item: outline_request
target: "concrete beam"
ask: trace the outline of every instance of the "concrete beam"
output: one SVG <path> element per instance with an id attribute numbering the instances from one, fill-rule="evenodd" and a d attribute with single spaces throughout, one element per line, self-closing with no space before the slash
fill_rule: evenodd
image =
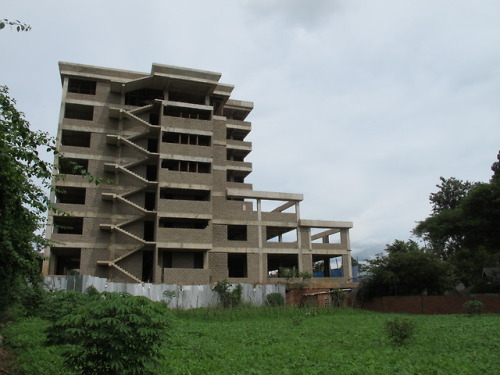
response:
<path id="1" fill-rule="evenodd" d="M 307 220 L 301 219 L 298 224 L 302 227 L 320 228 L 345 229 L 349 229 L 353 227 L 353 223 L 349 221 L 335 221 L 313 220 Z"/>
<path id="2" fill-rule="evenodd" d="M 234 198 L 241 198 L 270 200 L 285 201 L 303 201 L 303 195 L 301 194 L 286 193 L 278 192 L 271 192 L 248 190 L 244 189 L 228 188 L 227 191 L 227 196 Z"/>

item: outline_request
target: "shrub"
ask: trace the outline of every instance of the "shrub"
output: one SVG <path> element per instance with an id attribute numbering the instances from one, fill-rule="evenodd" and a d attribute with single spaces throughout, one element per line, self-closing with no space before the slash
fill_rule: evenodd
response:
<path id="1" fill-rule="evenodd" d="M 68 344 L 65 354 L 66 364 L 79 374 L 92 375 L 143 375 L 155 373 L 154 368 L 161 357 L 160 350 L 167 337 L 166 329 L 169 325 L 168 312 L 161 303 L 154 302 L 144 297 L 134 297 L 126 293 L 105 293 L 92 297 L 88 297 L 87 303 L 57 321 L 48 330 L 49 342 L 57 344 Z"/>
<path id="2" fill-rule="evenodd" d="M 240 283 L 232 290 L 230 290 L 231 284 L 228 283 L 227 280 L 223 280 L 216 283 L 214 290 L 219 295 L 221 306 L 225 308 L 234 307 L 238 306 L 241 302 L 242 293 L 243 289 Z"/>
<path id="3" fill-rule="evenodd" d="M 469 315 L 473 315 L 480 314 L 482 311 L 484 305 L 483 302 L 476 300 L 469 300 L 464 303 L 463 306 L 466 311 Z"/>
<path id="4" fill-rule="evenodd" d="M 44 302 L 37 314 L 44 319 L 54 322 L 66 315 L 71 314 L 77 309 L 87 303 L 92 297 L 89 295 L 75 291 L 64 291 L 55 291 L 47 293 L 45 297 Z"/>
<path id="5" fill-rule="evenodd" d="M 285 305 L 285 301 L 283 295 L 279 293 L 271 293 L 266 296 L 266 301 L 269 306 L 283 306 Z"/>
<path id="6" fill-rule="evenodd" d="M 395 345 L 400 346 L 406 343 L 413 335 L 415 328 L 415 324 L 411 319 L 406 318 L 397 317 L 386 322 L 386 329 L 389 340 Z"/>

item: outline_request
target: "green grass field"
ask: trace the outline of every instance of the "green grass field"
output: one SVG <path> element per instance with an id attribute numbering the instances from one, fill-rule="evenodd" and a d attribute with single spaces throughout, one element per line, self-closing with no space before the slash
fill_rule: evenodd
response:
<path id="1" fill-rule="evenodd" d="M 283 309 L 211 310 L 178 311 L 171 344 L 165 351 L 166 357 L 161 374 L 365 374 L 500 374 L 500 315 L 467 316 L 463 315 L 406 315 L 416 323 L 416 329 L 413 339 L 402 347 L 394 347 L 385 335 L 385 322 L 396 315 L 348 309 Z"/>
<path id="2" fill-rule="evenodd" d="M 299 374 L 358 374 L 362 375 L 385 374 L 500 374 L 500 315 L 480 315 L 471 317 L 464 315 L 404 315 L 416 323 L 416 330 L 413 337 L 406 345 L 398 347 L 391 344 L 385 333 L 385 324 L 389 319 L 402 315 L 377 313 L 354 309 L 240 308 L 231 310 L 213 309 L 200 309 L 174 312 L 170 342 L 163 350 L 166 357 L 162 362 L 162 369 L 156 374 L 173 375 L 207 375 L 268 374 L 272 375 Z M 4 335 L 16 350 L 20 363 L 18 368 L 22 374 L 72 374 L 64 367 L 60 347 L 45 347 L 45 330 L 49 323 L 37 318 L 30 318 L 5 328 Z"/>

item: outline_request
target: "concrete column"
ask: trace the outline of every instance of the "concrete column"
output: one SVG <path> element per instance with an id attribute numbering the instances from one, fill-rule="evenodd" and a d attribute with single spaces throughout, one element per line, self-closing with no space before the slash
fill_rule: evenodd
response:
<path id="1" fill-rule="evenodd" d="M 351 250 L 350 245 L 349 230 L 344 228 L 341 232 L 341 241 L 347 251 L 347 254 L 343 255 L 342 258 L 342 265 L 344 277 L 349 281 L 352 281 L 352 271 Z"/>
<path id="2" fill-rule="evenodd" d="M 257 216 L 258 222 L 258 243 L 259 249 L 262 249 L 263 247 L 263 231 L 261 222 L 262 222 L 261 200 L 262 199 L 257 199 L 257 210 L 258 218 Z"/>

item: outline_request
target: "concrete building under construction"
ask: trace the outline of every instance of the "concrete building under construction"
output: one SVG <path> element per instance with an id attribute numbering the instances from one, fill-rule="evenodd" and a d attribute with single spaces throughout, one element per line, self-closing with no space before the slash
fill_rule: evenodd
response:
<path id="1" fill-rule="evenodd" d="M 49 214 L 49 237 L 55 244 L 46 250 L 44 275 L 65 275 L 73 271 L 121 282 L 145 282 L 192 285 L 213 283 L 225 279 L 230 282 L 267 284 L 283 281 L 283 276 L 292 272 L 318 273 L 311 280 L 311 285 L 337 287 L 352 285 L 351 258 L 349 231 L 353 223 L 342 221 L 305 220 L 300 217 L 301 194 L 255 190 L 247 180 L 253 165 L 245 160 L 253 147 L 246 139 L 251 130 L 251 123 L 245 120 L 253 108 L 253 103 L 229 98 L 234 86 L 218 82 L 221 74 L 153 63 L 151 74 L 60 62 L 59 66 L 63 90 L 58 132 L 58 149 L 70 163 L 60 162 L 60 172 L 67 176 L 54 181 L 53 199 L 57 207 L 71 215 Z M 97 185 L 80 176 L 75 166 L 109 182 Z M 341 260 L 340 277 L 331 277 L 331 258 Z"/>

